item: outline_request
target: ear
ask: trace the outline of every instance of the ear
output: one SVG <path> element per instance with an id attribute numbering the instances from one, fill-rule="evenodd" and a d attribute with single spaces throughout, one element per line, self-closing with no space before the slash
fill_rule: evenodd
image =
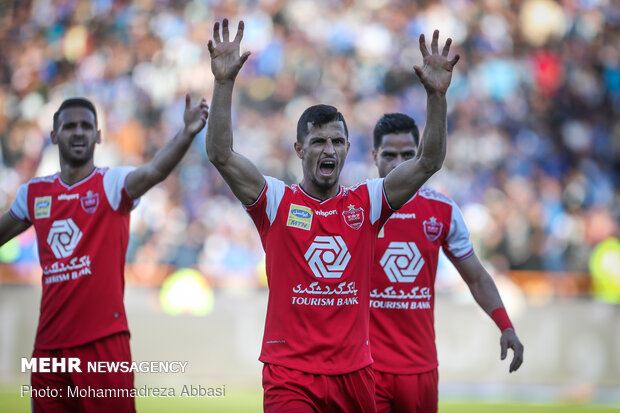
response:
<path id="1" fill-rule="evenodd" d="M 101 130 L 97 130 L 97 136 L 96 143 L 99 144 L 101 143 Z"/>
<path id="2" fill-rule="evenodd" d="M 303 159 L 304 157 L 304 151 L 302 145 L 298 142 L 296 141 L 294 144 L 294 148 L 298 158 Z"/>
<path id="3" fill-rule="evenodd" d="M 55 132 L 52 130 L 50 133 L 50 137 L 53 144 L 57 144 L 57 141 Z"/>
<path id="4" fill-rule="evenodd" d="M 375 165 L 379 166 L 378 165 L 378 153 L 375 148 L 374 150 L 373 148 L 372 152 L 372 156 L 375 163 Z"/>

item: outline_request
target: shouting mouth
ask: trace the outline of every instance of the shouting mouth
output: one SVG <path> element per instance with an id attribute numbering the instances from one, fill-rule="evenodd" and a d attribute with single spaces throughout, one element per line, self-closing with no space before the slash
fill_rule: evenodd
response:
<path id="1" fill-rule="evenodd" d="M 329 177 L 333 175 L 336 169 L 336 160 L 334 159 L 323 159 L 319 164 L 319 173 L 320 175 L 325 177 Z"/>

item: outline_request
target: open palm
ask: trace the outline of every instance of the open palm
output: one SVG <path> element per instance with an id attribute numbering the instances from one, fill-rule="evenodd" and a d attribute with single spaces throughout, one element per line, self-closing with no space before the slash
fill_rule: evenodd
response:
<path id="1" fill-rule="evenodd" d="M 228 19 L 224 19 L 222 23 L 222 35 L 220 38 L 220 23 L 216 22 L 213 29 L 213 40 L 208 42 L 208 48 L 211 58 L 211 67 L 213 75 L 217 81 L 233 81 L 236 77 L 239 71 L 251 53 L 246 51 L 241 57 L 239 53 L 240 47 L 240 43 L 243 37 L 244 25 L 243 21 L 239 22 L 236 35 L 232 43 L 229 39 L 229 34 Z"/>
<path id="2" fill-rule="evenodd" d="M 438 44 L 439 30 L 434 30 L 431 46 L 431 53 L 429 53 L 425 42 L 425 38 L 422 33 L 419 39 L 421 52 L 423 57 L 423 67 L 414 66 L 414 70 L 427 91 L 429 93 L 437 92 L 442 93 L 446 93 L 451 81 L 452 73 L 454 67 L 460 58 L 458 54 L 451 60 L 447 60 L 452 40 L 448 38 L 440 55 L 438 49 Z"/>

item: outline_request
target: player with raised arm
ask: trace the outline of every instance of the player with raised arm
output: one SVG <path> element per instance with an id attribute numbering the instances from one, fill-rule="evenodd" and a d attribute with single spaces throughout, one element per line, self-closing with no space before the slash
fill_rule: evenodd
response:
<path id="1" fill-rule="evenodd" d="M 68 388 L 95 389 L 133 389 L 133 373 L 96 373 L 87 371 L 87 363 L 96 361 L 131 362 L 128 326 L 123 302 L 125 257 L 129 238 L 129 215 L 140 197 L 152 187 L 166 178 L 183 157 L 198 132 L 204 127 L 208 114 L 208 106 L 204 97 L 197 106 L 191 106 L 190 97 L 186 95 L 183 129 L 147 163 L 137 168 L 129 167 L 101 168 L 94 165 L 94 151 L 101 138 L 95 106 L 86 98 L 73 98 L 65 100 L 54 115 L 51 141 L 59 147 L 60 172 L 50 176 L 35 178 L 21 186 L 9 212 L 0 217 L 0 246 L 34 224 L 42 270 L 42 295 L 39 321 L 32 358 L 80 359 L 80 372 L 32 372 L 32 389 L 58 389 L 60 397 L 32 397 L 33 411 L 134 412 L 134 397 L 86 398 L 68 397 Z"/>
<path id="2" fill-rule="evenodd" d="M 477 303 L 496 323 L 501 331 L 500 345 L 502 360 L 506 357 L 508 347 L 515 352 L 508 371 L 516 371 L 523 361 L 523 346 L 517 336 L 505 310 L 494 282 L 479 261 L 469 240 L 469 233 L 457 204 L 443 194 L 423 186 L 411 200 L 389 219 L 380 232 L 376 244 L 370 298 L 371 313 L 370 338 L 376 381 L 377 412 L 399 412 L 436 413 L 438 406 L 438 365 L 434 326 L 434 287 L 440 247 L 453 263 L 468 286 Z M 385 114 L 375 125 L 373 154 L 380 177 L 386 177 L 393 170 L 416 156 L 418 151 L 419 133 L 415 120 L 404 114 Z"/>
<path id="3" fill-rule="evenodd" d="M 215 82 L 206 145 L 209 158 L 252 218 L 259 232 L 265 252 L 269 294 L 266 322 L 260 359 L 263 363 L 264 408 L 266 412 L 375 412 L 374 383 L 369 344 L 369 302 L 370 272 L 376 238 L 380 229 L 392 213 L 410 199 L 426 180 L 441 167 L 445 155 L 446 119 L 446 93 L 458 56 L 448 62 L 449 39 L 440 55 L 438 51 L 438 32 L 433 33 L 432 54 L 426 48 L 424 37 L 420 36 L 420 48 L 424 57 L 424 68 L 414 68 L 428 92 L 428 117 L 422 145 L 416 157 L 405 163 L 384 178 L 367 181 L 355 187 L 343 188 L 338 182 L 349 148 L 347 125 L 341 113 L 331 105 L 316 105 L 305 110 L 298 121 L 295 151 L 302 163 L 303 177 L 298 185 L 288 186 L 273 177 L 264 177 L 253 163 L 233 150 L 231 105 L 234 82 L 249 53 L 239 54 L 244 26 L 240 21 L 234 41 L 230 41 L 228 23 L 225 18 L 220 31 L 220 22 L 214 24 L 213 40 L 208 45 Z"/>

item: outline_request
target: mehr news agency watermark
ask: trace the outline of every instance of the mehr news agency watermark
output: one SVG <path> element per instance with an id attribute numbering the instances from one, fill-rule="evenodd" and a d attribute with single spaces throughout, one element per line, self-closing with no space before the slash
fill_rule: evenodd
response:
<path id="1" fill-rule="evenodd" d="M 115 398 L 124 397 L 175 397 L 198 398 L 221 398 L 226 396 L 226 385 L 216 386 L 206 386 L 191 384 L 185 384 L 178 388 L 167 386 L 143 386 L 136 388 L 96 388 L 89 386 L 68 385 L 65 389 L 61 388 L 34 388 L 30 385 L 21 384 L 20 397 L 40 398 L 47 397 L 54 398 L 73 397 L 80 398 L 87 397 L 102 398 L 111 397 Z M 102 374 L 117 373 L 137 373 L 176 374 L 185 373 L 188 361 L 88 361 L 84 366 L 79 358 L 21 358 L 21 372 L 44 373 L 98 373 Z"/>

